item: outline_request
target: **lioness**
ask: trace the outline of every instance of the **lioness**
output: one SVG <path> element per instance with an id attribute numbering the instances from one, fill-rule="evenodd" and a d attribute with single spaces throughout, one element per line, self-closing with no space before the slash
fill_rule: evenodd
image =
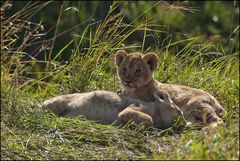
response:
<path id="1" fill-rule="evenodd" d="M 184 115 L 190 114 L 194 117 L 189 117 L 189 121 L 193 123 L 200 123 L 201 126 L 209 126 L 214 127 L 223 122 L 221 118 L 224 114 L 224 110 L 217 100 L 211 95 L 205 91 L 185 86 L 169 84 L 164 84 L 159 82 L 153 78 L 153 72 L 157 67 L 159 60 L 155 53 L 149 53 L 143 54 L 139 52 L 133 53 L 128 53 L 124 50 L 120 50 L 116 52 L 116 64 L 118 68 L 118 74 L 122 84 L 124 87 L 121 96 L 126 95 L 130 97 L 140 99 L 148 102 L 156 100 L 153 94 L 157 91 L 165 91 L 169 93 L 174 103 L 183 111 Z"/>
<path id="2" fill-rule="evenodd" d="M 42 107 L 50 110 L 56 114 L 60 116 L 68 115 L 69 116 L 73 116 L 83 115 L 87 118 L 104 124 L 109 124 L 115 121 L 119 121 L 121 123 L 125 123 L 131 120 L 135 121 L 137 123 L 142 123 L 146 126 L 144 127 L 157 126 L 160 128 L 165 128 L 171 126 L 172 124 L 179 116 L 183 116 L 182 112 L 171 100 L 169 94 L 165 92 L 160 92 L 158 91 L 152 96 L 156 98 L 154 102 L 145 102 L 141 100 L 128 97 L 125 96 L 121 97 L 117 93 L 106 91 L 92 91 L 94 92 L 81 93 L 77 93 L 58 96 L 49 99 L 45 101 L 41 104 L 34 105 L 34 107 Z"/>

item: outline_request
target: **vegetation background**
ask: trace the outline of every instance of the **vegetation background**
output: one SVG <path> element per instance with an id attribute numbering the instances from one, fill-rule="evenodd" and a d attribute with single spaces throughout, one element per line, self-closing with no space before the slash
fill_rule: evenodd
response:
<path id="1" fill-rule="evenodd" d="M 10 1 L 1 1 L 1 159 L 140 159 L 226 159 L 235 160 L 239 159 L 239 1 L 113 1 L 50 1 L 46 2 Z M 141 127 L 131 128 L 127 126 L 121 128 L 109 125 L 102 125 L 88 120 L 81 116 L 77 118 L 60 118 L 41 109 L 34 110 L 30 108 L 32 104 L 56 95 L 63 94 L 96 90 L 104 90 L 117 91 L 122 89 L 113 64 L 114 54 L 119 49 L 124 49 L 128 51 L 156 52 L 161 60 L 158 69 L 155 73 L 155 78 L 162 82 L 186 85 L 206 90 L 218 99 L 227 112 L 223 119 L 225 124 L 214 129 L 206 129 L 198 130 L 194 127 L 179 131 L 172 128 L 163 130 L 153 128 L 145 131 Z"/>

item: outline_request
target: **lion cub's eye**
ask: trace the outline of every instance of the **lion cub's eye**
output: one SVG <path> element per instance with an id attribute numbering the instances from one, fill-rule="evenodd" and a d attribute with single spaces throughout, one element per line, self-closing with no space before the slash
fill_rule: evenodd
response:
<path id="1" fill-rule="evenodd" d="M 142 70 L 140 69 L 136 69 L 135 74 L 139 74 Z"/>

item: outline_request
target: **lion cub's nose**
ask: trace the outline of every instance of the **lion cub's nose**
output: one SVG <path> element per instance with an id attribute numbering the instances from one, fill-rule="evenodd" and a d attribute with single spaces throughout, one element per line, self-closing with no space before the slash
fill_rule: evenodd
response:
<path id="1" fill-rule="evenodd" d="M 128 84 L 129 84 L 133 81 L 127 80 L 124 81 Z"/>

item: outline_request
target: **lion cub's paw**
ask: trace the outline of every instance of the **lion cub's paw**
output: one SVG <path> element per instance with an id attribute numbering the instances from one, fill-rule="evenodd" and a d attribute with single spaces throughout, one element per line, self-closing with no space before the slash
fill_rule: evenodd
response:
<path id="1" fill-rule="evenodd" d="M 151 116 L 148 115 L 139 111 L 131 110 L 125 110 L 123 111 L 118 114 L 118 118 L 123 122 L 126 123 L 131 120 L 132 120 L 139 124 L 142 123 L 145 127 L 149 127 L 153 126 L 153 121 L 151 117 Z"/>

